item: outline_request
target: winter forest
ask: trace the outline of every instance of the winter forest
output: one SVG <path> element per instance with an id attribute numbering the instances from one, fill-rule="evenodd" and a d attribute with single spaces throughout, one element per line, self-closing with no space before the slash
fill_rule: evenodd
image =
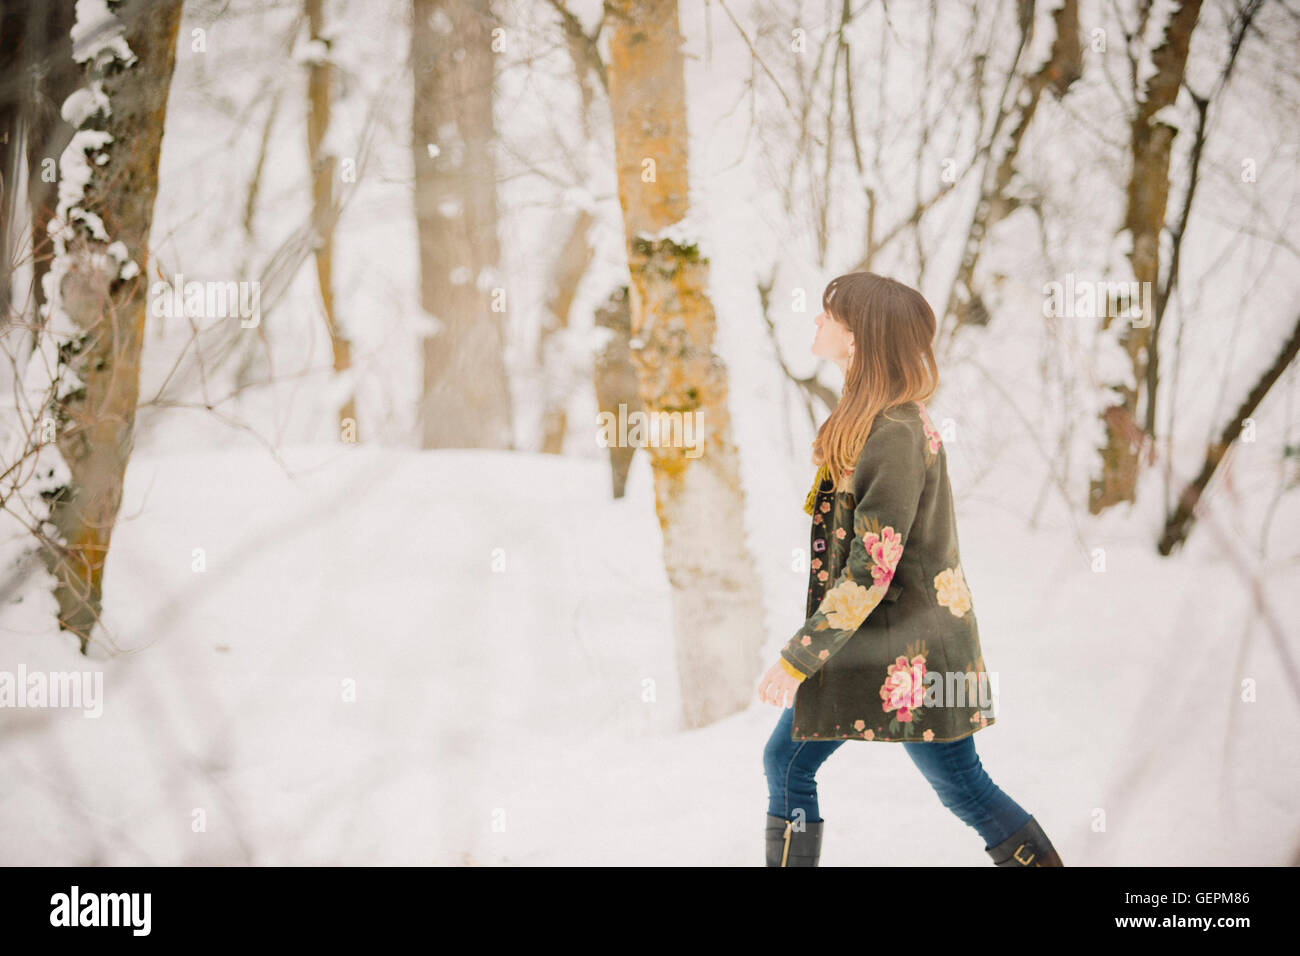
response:
<path id="1" fill-rule="evenodd" d="M 966 576 L 997 697 L 997 726 L 975 735 L 984 768 L 1045 825 L 1070 866 L 1300 865 L 1300 169 L 1300 2 L 1275 0 L 0 0 L 0 865 L 760 865 L 765 743 L 780 714 L 755 689 L 806 615 L 812 439 L 842 395 L 841 370 L 809 351 L 828 281 L 871 271 L 918 289 L 935 312 L 939 388 L 928 407 L 947 454 Z M 945 808 L 899 746 L 850 740 L 817 774 L 828 829 L 821 865 L 988 866 L 979 837 Z"/>

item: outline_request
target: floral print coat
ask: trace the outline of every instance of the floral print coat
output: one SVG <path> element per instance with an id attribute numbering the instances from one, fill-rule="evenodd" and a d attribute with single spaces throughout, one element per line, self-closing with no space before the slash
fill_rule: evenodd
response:
<path id="1" fill-rule="evenodd" d="M 985 671 L 972 599 L 963 575 L 945 449 L 923 403 L 911 402 L 884 410 L 874 421 L 852 476 L 852 491 L 835 492 L 824 468 L 806 506 L 813 512 L 810 581 L 806 621 L 780 652 L 786 668 L 804 676 L 795 696 L 792 730 L 793 740 L 946 741 L 962 738 L 994 723 L 991 683 Z"/>

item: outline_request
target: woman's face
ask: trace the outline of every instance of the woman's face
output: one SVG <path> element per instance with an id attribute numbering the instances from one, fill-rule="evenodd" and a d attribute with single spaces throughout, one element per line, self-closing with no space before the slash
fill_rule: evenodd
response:
<path id="1" fill-rule="evenodd" d="M 824 311 L 815 318 L 817 330 L 811 349 L 815 356 L 837 363 L 847 362 L 852 341 L 852 334 L 849 328 Z"/>

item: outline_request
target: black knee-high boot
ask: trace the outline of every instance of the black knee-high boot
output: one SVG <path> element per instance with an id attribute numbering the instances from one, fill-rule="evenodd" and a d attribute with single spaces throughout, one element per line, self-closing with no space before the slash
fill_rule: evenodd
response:
<path id="1" fill-rule="evenodd" d="M 813 823 L 804 822 L 801 829 L 795 828 L 792 822 L 778 816 L 766 814 L 766 866 L 809 867 L 818 866 L 824 820 Z"/>
<path id="2" fill-rule="evenodd" d="M 995 865 L 1008 867 L 1027 866 L 1063 866 L 1061 859 L 1036 820 L 1032 817 L 1015 833 L 994 847 L 986 848 Z"/>

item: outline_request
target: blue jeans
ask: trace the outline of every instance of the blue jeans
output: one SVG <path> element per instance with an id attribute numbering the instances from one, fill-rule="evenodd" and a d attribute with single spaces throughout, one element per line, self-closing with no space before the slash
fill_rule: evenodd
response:
<path id="1" fill-rule="evenodd" d="M 955 741 L 937 742 L 903 742 L 902 746 L 936 792 L 941 802 L 982 837 L 987 850 L 1004 841 L 1030 819 L 1030 814 L 996 786 L 984 770 L 977 755 L 973 734 Z M 816 769 L 846 740 L 800 741 L 790 739 L 794 708 L 782 708 L 782 714 L 764 750 L 764 764 L 769 790 L 768 813 L 788 820 L 794 819 L 794 811 L 803 809 L 805 822 L 820 822 L 815 777 Z"/>

